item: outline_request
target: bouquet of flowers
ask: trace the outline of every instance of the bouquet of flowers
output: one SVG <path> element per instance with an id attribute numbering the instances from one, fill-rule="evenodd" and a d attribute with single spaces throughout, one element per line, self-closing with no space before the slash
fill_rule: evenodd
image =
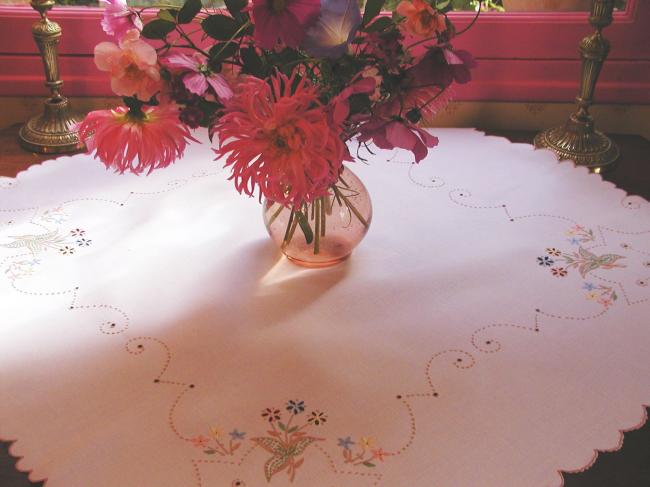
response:
<path id="1" fill-rule="evenodd" d="M 436 0 L 402 0 L 391 15 L 380 12 L 385 0 L 367 0 L 363 12 L 356 0 L 251 0 L 226 0 L 223 9 L 206 9 L 199 0 L 186 0 L 182 7 L 130 8 L 124 0 L 106 0 L 102 29 L 117 42 L 102 42 L 95 47 L 95 63 L 100 70 L 110 73 L 112 90 L 124 99 L 124 107 L 90 113 L 78 128 L 83 141 L 108 168 L 139 173 L 167 166 L 182 155 L 187 143 L 195 140 L 190 129 L 207 126 L 216 156 L 223 159 L 238 192 L 266 198 L 267 227 L 286 209 L 281 245 L 287 247 L 299 227 L 312 254 L 323 252 L 322 240 L 335 204 L 345 208 L 347 215 L 367 228 L 370 219 L 353 202 L 360 191 L 343 177 L 344 163 L 353 161 L 347 142 L 355 138 L 358 145 L 372 144 L 381 149 L 401 148 L 411 152 L 415 163 L 423 159 L 439 140 L 421 128 L 448 102 L 453 83 L 468 83 L 474 62 L 469 52 L 454 50 L 451 43 L 458 34 L 447 15 L 452 2 Z"/>

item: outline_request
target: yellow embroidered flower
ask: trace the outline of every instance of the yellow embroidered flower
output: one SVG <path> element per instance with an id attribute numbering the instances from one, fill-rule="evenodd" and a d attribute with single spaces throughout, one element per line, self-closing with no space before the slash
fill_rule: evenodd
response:
<path id="1" fill-rule="evenodd" d="M 371 437 L 361 437 L 359 441 L 359 444 L 364 448 L 368 449 L 374 447 L 375 443 L 375 440 Z"/>
<path id="2" fill-rule="evenodd" d="M 218 439 L 222 437 L 223 435 L 223 430 L 217 426 L 213 426 L 210 428 L 210 432 L 211 436 L 215 439 Z"/>
<path id="3" fill-rule="evenodd" d="M 593 291 L 588 293 L 587 292 L 586 298 L 589 300 L 595 301 L 596 300 L 599 298 L 599 294 L 597 292 Z"/>

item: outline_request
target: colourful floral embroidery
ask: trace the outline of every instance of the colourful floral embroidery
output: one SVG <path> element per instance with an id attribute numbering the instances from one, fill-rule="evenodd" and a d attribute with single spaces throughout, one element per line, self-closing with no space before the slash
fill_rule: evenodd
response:
<path id="1" fill-rule="evenodd" d="M 226 435 L 222 429 L 217 426 L 210 427 L 209 437 L 201 435 L 195 437 L 190 440 L 195 447 L 202 449 L 205 454 L 209 455 L 232 456 L 242 444 L 241 442 L 245 439 L 246 433 L 235 429 Z"/>
<path id="2" fill-rule="evenodd" d="M 0 245 L 5 248 L 24 248 L 30 251 L 34 255 L 43 252 L 49 248 L 58 249 L 62 248 L 66 242 L 66 237 L 59 235 L 58 229 L 44 234 L 33 235 L 9 236 L 14 241 L 9 243 Z"/>
<path id="3" fill-rule="evenodd" d="M 91 239 L 84 237 L 87 231 L 80 229 L 71 230 L 67 235 L 60 234 L 60 230 L 56 229 L 49 232 L 36 235 L 30 234 L 14 236 L 9 236 L 10 242 L 1 244 L 0 247 L 12 249 L 26 249 L 34 258 L 27 260 L 23 260 L 11 262 L 5 270 L 4 273 L 10 280 L 14 280 L 23 278 L 33 274 L 36 266 L 40 264 L 40 260 L 35 257 L 49 249 L 57 250 L 60 255 L 67 256 L 75 255 L 77 248 L 88 247 L 93 243 Z"/>
<path id="4" fill-rule="evenodd" d="M 538 265 L 543 266 L 551 266 L 554 264 L 554 260 L 546 256 L 540 256 L 542 257 L 537 257 L 537 259 Z"/>
<path id="5" fill-rule="evenodd" d="M 553 248 L 548 248 L 546 249 L 546 253 L 551 256 L 558 257 L 562 255 L 562 253 L 559 249 L 552 247 Z"/>
<path id="6" fill-rule="evenodd" d="M 615 262 L 626 257 L 614 254 L 604 254 L 599 256 L 581 247 L 577 251 L 570 254 L 563 254 L 562 258 L 564 259 L 569 268 L 577 268 L 578 271 L 583 278 L 590 272 L 597 269 L 602 269 L 609 270 L 615 268 L 623 268 L 627 266 Z"/>
<path id="7" fill-rule="evenodd" d="M 612 287 L 601 285 L 596 285 L 586 281 L 583 285 L 583 289 L 587 291 L 586 296 L 588 300 L 594 301 L 603 306 L 607 309 L 619 298 Z"/>
<path id="8" fill-rule="evenodd" d="M 615 254 L 608 254 L 598 255 L 582 247 L 582 243 L 595 242 L 594 231 L 577 224 L 566 232 L 572 245 L 577 245 L 579 249 L 569 252 L 565 252 L 555 247 L 546 247 L 545 255 L 537 257 L 538 266 L 548 268 L 553 276 L 560 278 L 566 277 L 571 269 L 576 269 L 583 279 L 591 272 L 599 269 L 606 270 L 617 268 L 627 267 L 618 262 L 626 257 Z M 585 283 L 583 287 L 587 292 L 587 299 L 597 302 L 606 308 L 612 305 L 618 298 L 613 288 L 602 285 L 597 286 L 591 283 Z"/>
<path id="9" fill-rule="evenodd" d="M 551 270 L 551 272 L 554 276 L 559 277 L 563 277 L 567 276 L 568 273 L 566 269 L 562 267 L 553 267 Z"/>
<path id="10" fill-rule="evenodd" d="M 13 281 L 19 279 L 33 275 L 35 271 L 35 268 L 42 262 L 38 259 L 35 258 L 27 260 L 23 260 L 10 263 L 4 272 L 8 279 Z"/>
<path id="11" fill-rule="evenodd" d="M 375 440 L 370 437 L 361 437 L 356 444 L 349 435 L 348 437 L 338 439 L 338 446 L 342 448 L 344 462 L 353 466 L 361 466 L 371 468 L 376 466 L 375 461 L 383 462 L 385 457 L 393 455 L 380 448 L 375 448 Z"/>
<path id="12" fill-rule="evenodd" d="M 64 210 L 62 206 L 61 206 L 44 211 L 40 216 L 39 220 L 43 222 L 50 223 L 61 224 L 66 221 L 69 217 L 67 213 Z"/>
<path id="13" fill-rule="evenodd" d="M 568 241 L 573 245 L 579 245 L 590 242 L 594 242 L 595 238 L 593 230 L 587 229 L 580 225 L 575 225 L 566 232 L 566 236 L 569 237 Z"/>
<path id="14" fill-rule="evenodd" d="M 292 400 L 287 402 L 285 409 L 289 414 L 286 424 L 282 420 L 282 414 L 278 408 L 267 408 L 262 411 L 261 415 L 264 420 L 270 424 L 271 429 L 266 432 L 270 436 L 250 438 L 253 442 L 273 455 L 265 462 L 264 469 L 266 480 L 270 481 L 273 476 L 286 469 L 290 481 L 293 482 L 297 470 L 304 462 L 302 455 L 310 445 L 317 441 L 324 441 L 324 438 L 315 437 L 308 434 L 306 429 L 313 426 L 319 426 L 327 422 L 327 416 L 322 411 L 312 411 L 308 417 L 307 421 L 300 424 L 293 424 L 297 417 L 305 411 L 305 403 L 300 400 Z"/>

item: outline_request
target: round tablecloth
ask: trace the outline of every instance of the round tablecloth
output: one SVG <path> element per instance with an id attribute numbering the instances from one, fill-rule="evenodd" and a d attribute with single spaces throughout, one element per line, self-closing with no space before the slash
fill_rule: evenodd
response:
<path id="1" fill-rule="evenodd" d="M 374 220 L 367 237 L 346 263 L 322 271 L 298 268 L 282 258 L 265 233 L 258 201 L 237 195 L 221 162 L 215 162 L 205 135 L 174 166 L 145 177 L 113 174 L 87 155 L 58 158 L 0 183 L 0 438 L 16 441 L 11 449 L 34 480 L 48 478 L 48 487 L 258 487 L 263 486 L 352 487 L 561 486 L 561 472 L 588 468 L 599 451 L 620 448 L 623 431 L 641 426 L 650 395 L 650 205 L 570 163 L 557 163 L 553 154 L 470 130 L 439 128 L 440 145 L 417 166 L 404 151 L 380 152 L 352 165 L 373 196 Z"/>

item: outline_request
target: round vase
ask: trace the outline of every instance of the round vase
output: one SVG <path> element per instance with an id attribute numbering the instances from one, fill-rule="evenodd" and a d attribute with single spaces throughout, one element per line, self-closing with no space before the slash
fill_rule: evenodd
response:
<path id="1" fill-rule="evenodd" d="M 263 206 L 264 223 L 270 236 L 289 260 L 301 266 L 313 268 L 332 266 L 347 259 L 366 234 L 372 219 L 372 207 L 369 193 L 359 178 L 346 167 L 335 184 L 331 186 L 327 196 L 317 198 L 310 202 L 291 208 L 270 200 L 265 200 Z"/>

